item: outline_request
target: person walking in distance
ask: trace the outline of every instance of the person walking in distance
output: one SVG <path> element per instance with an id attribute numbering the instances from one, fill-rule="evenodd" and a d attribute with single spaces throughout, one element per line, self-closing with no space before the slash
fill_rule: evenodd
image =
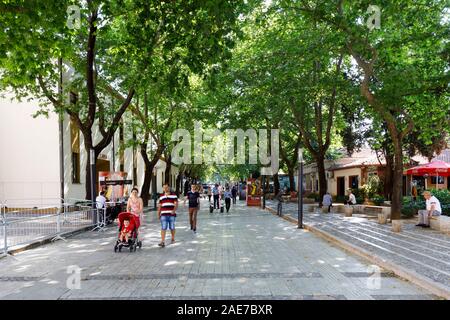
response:
<path id="1" fill-rule="evenodd" d="M 207 187 L 207 194 L 209 202 L 211 202 L 212 190 L 211 186 L 209 184 Z"/>
<path id="2" fill-rule="evenodd" d="M 217 209 L 220 209 L 219 200 L 219 188 L 218 184 L 215 184 L 215 185 L 212 191 L 214 202 L 214 209 L 216 209 L 216 205 L 217 205 Z"/>
<path id="3" fill-rule="evenodd" d="M 329 214 L 332 206 L 332 198 L 329 192 L 325 192 L 327 193 L 323 196 L 323 200 L 322 202 L 323 206 L 327 207 L 327 210 Z"/>
<path id="4" fill-rule="evenodd" d="M 231 205 L 231 202 L 232 194 L 228 187 L 224 193 L 224 197 L 225 201 L 226 212 L 228 213 Z"/>
<path id="5" fill-rule="evenodd" d="M 233 205 L 237 204 L 236 203 L 237 194 L 237 190 L 236 185 L 233 185 L 232 189 L 231 190 Z"/>
<path id="6" fill-rule="evenodd" d="M 176 211 L 178 207 L 178 199 L 176 194 L 172 193 L 168 184 L 164 184 L 163 189 L 164 193 L 160 196 L 159 200 L 158 213 L 158 218 L 161 223 L 161 241 L 158 245 L 165 248 L 165 237 L 167 229 L 170 229 L 172 238 L 171 240 L 173 244 L 175 241 L 175 227 Z"/>
<path id="7" fill-rule="evenodd" d="M 185 201 L 188 200 L 189 210 L 189 214 L 190 228 L 195 234 L 196 232 L 197 220 L 197 215 L 200 205 L 200 199 L 199 186 L 197 185 L 192 185 L 191 187 L 191 191 L 188 192 Z"/>

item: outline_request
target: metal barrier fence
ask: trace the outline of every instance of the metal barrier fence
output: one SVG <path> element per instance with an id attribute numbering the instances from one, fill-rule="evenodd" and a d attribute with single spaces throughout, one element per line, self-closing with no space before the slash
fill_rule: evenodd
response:
<path id="1" fill-rule="evenodd" d="M 11 248 L 29 244 L 38 241 L 50 239 L 54 240 L 63 239 L 63 235 L 69 233 L 91 227 L 95 230 L 99 229 L 103 230 L 106 218 L 106 211 L 102 209 L 94 209 L 90 206 L 90 202 L 83 201 L 85 203 L 64 203 L 56 205 L 42 207 L 22 208 L 12 208 L 7 206 L 8 202 L 0 203 L 0 212 L 1 216 L 0 225 L 0 253 L 7 254 Z"/>

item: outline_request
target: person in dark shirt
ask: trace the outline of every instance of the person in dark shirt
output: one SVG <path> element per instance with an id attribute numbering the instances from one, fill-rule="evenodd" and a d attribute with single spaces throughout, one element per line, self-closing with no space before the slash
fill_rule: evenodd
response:
<path id="1" fill-rule="evenodd" d="M 197 214 L 199 209 L 200 203 L 200 199 L 199 186 L 197 185 L 192 185 L 191 187 L 191 191 L 188 192 L 185 201 L 188 200 L 189 204 L 189 218 L 191 230 L 195 233 L 196 233 L 197 220 Z"/>
<path id="2" fill-rule="evenodd" d="M 229 188 L 226 188 L 226 190 L 224 194 L 225 203 L 226 207 L 226 211 L 228 214 L 231 204 L 232 193 L 230 192 Z"/>
<path id="3" fill-rule="evenodd" d="M 220 195 L 219 185 L 217 184 L 215 184 L 214 189 L 213 187 L 212 191 L 214 202 L 214 209 L 216 209 L 216 205 L 217 205 L 217 209 L 220 209 L 219 199 Z"/>
<path id="4" fill-rule="evenodd" d="M 234 184 L 231 190 L 232 196 L 233 205 L 234 204 L 236 204 L 237 192 L 236 184 L 235 186 Z"/>

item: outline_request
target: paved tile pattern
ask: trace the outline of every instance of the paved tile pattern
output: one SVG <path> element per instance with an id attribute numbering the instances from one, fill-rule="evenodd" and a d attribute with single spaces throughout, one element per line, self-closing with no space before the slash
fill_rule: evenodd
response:
<path id="1" fill-rule="evenodd" d="M 248 208 L 240 203 L 231 209 L 229 214 L 216 212 L 211 214 L 205 210 L 200 210 L 197 235 L 188 229 L 187 207 L 180 206 L 177 222 L 176 242 L 163 248 L 158 247 L 160 227 L 153 212 L 148 212 L 141 230 L 143 238 L 143 248 L 133 253 L 128 252 L 114 253 L 113 248 L 117 235 L 117 227 L 109 227 L 103 232 L 86 232 L 68 239 L 19 253 L 14 257 L 0 258 L 0 299 L 203 299 L 297 299 L 396 299 L 400 297 L 408 297 L 412 299 L 432 299 L 436 297 L 408 282 L 402 280 L 383 270 L 378 278 L 367 261 L 346 252 L 306 230 L 300 230 L 290 223 L 258 208 Z M 68 266 L 80 267 L 80 290 L 73 287 L 74 274 L 68 273 Z"/>
<path id="2" fill-rule="evenodd" d="M 450 236 L 434 230 L 415 227 L 416 219 L 405 220 L 401 234 L 392 232 L 390 224 L 383 225 L 378 224 L 376 220 L 363 218 L 359 215 L 348 217 L 338 214 L 308 213 L 305 207 L 304 214 L 304 223 L 312 226 L 355 245 L 382 258 L 414 271 L 419 274 L 448 288 L 450 293 Z M 297 203 L 284 203 L 282 212 L 297 219 Z M 268 201 L 267 206 L 276 210 L 276 202 Z"/>

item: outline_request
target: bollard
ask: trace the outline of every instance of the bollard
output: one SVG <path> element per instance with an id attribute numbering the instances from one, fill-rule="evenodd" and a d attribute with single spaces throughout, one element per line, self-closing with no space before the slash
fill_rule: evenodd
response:
<path id="1" fill-rule="evenodd" d="M 400 220 L 392 220 L 392 231 L 395 232 L 401 232 L 402 230 L 402 221 Z"/>
<path id="2" fill-rule="evenodd" d="M 381 224 L 386 224 L 387 222 L 387 215 L 383 213 L 379 213 L 378 216 L 378 223 Z"/>
<path id="3" fill-rule="evenodd" d="M 345 206 L 344 209 L 344 216 L 347 217 L 352 217 L 353 211 L 353 207 L 349 206 Z"/>

